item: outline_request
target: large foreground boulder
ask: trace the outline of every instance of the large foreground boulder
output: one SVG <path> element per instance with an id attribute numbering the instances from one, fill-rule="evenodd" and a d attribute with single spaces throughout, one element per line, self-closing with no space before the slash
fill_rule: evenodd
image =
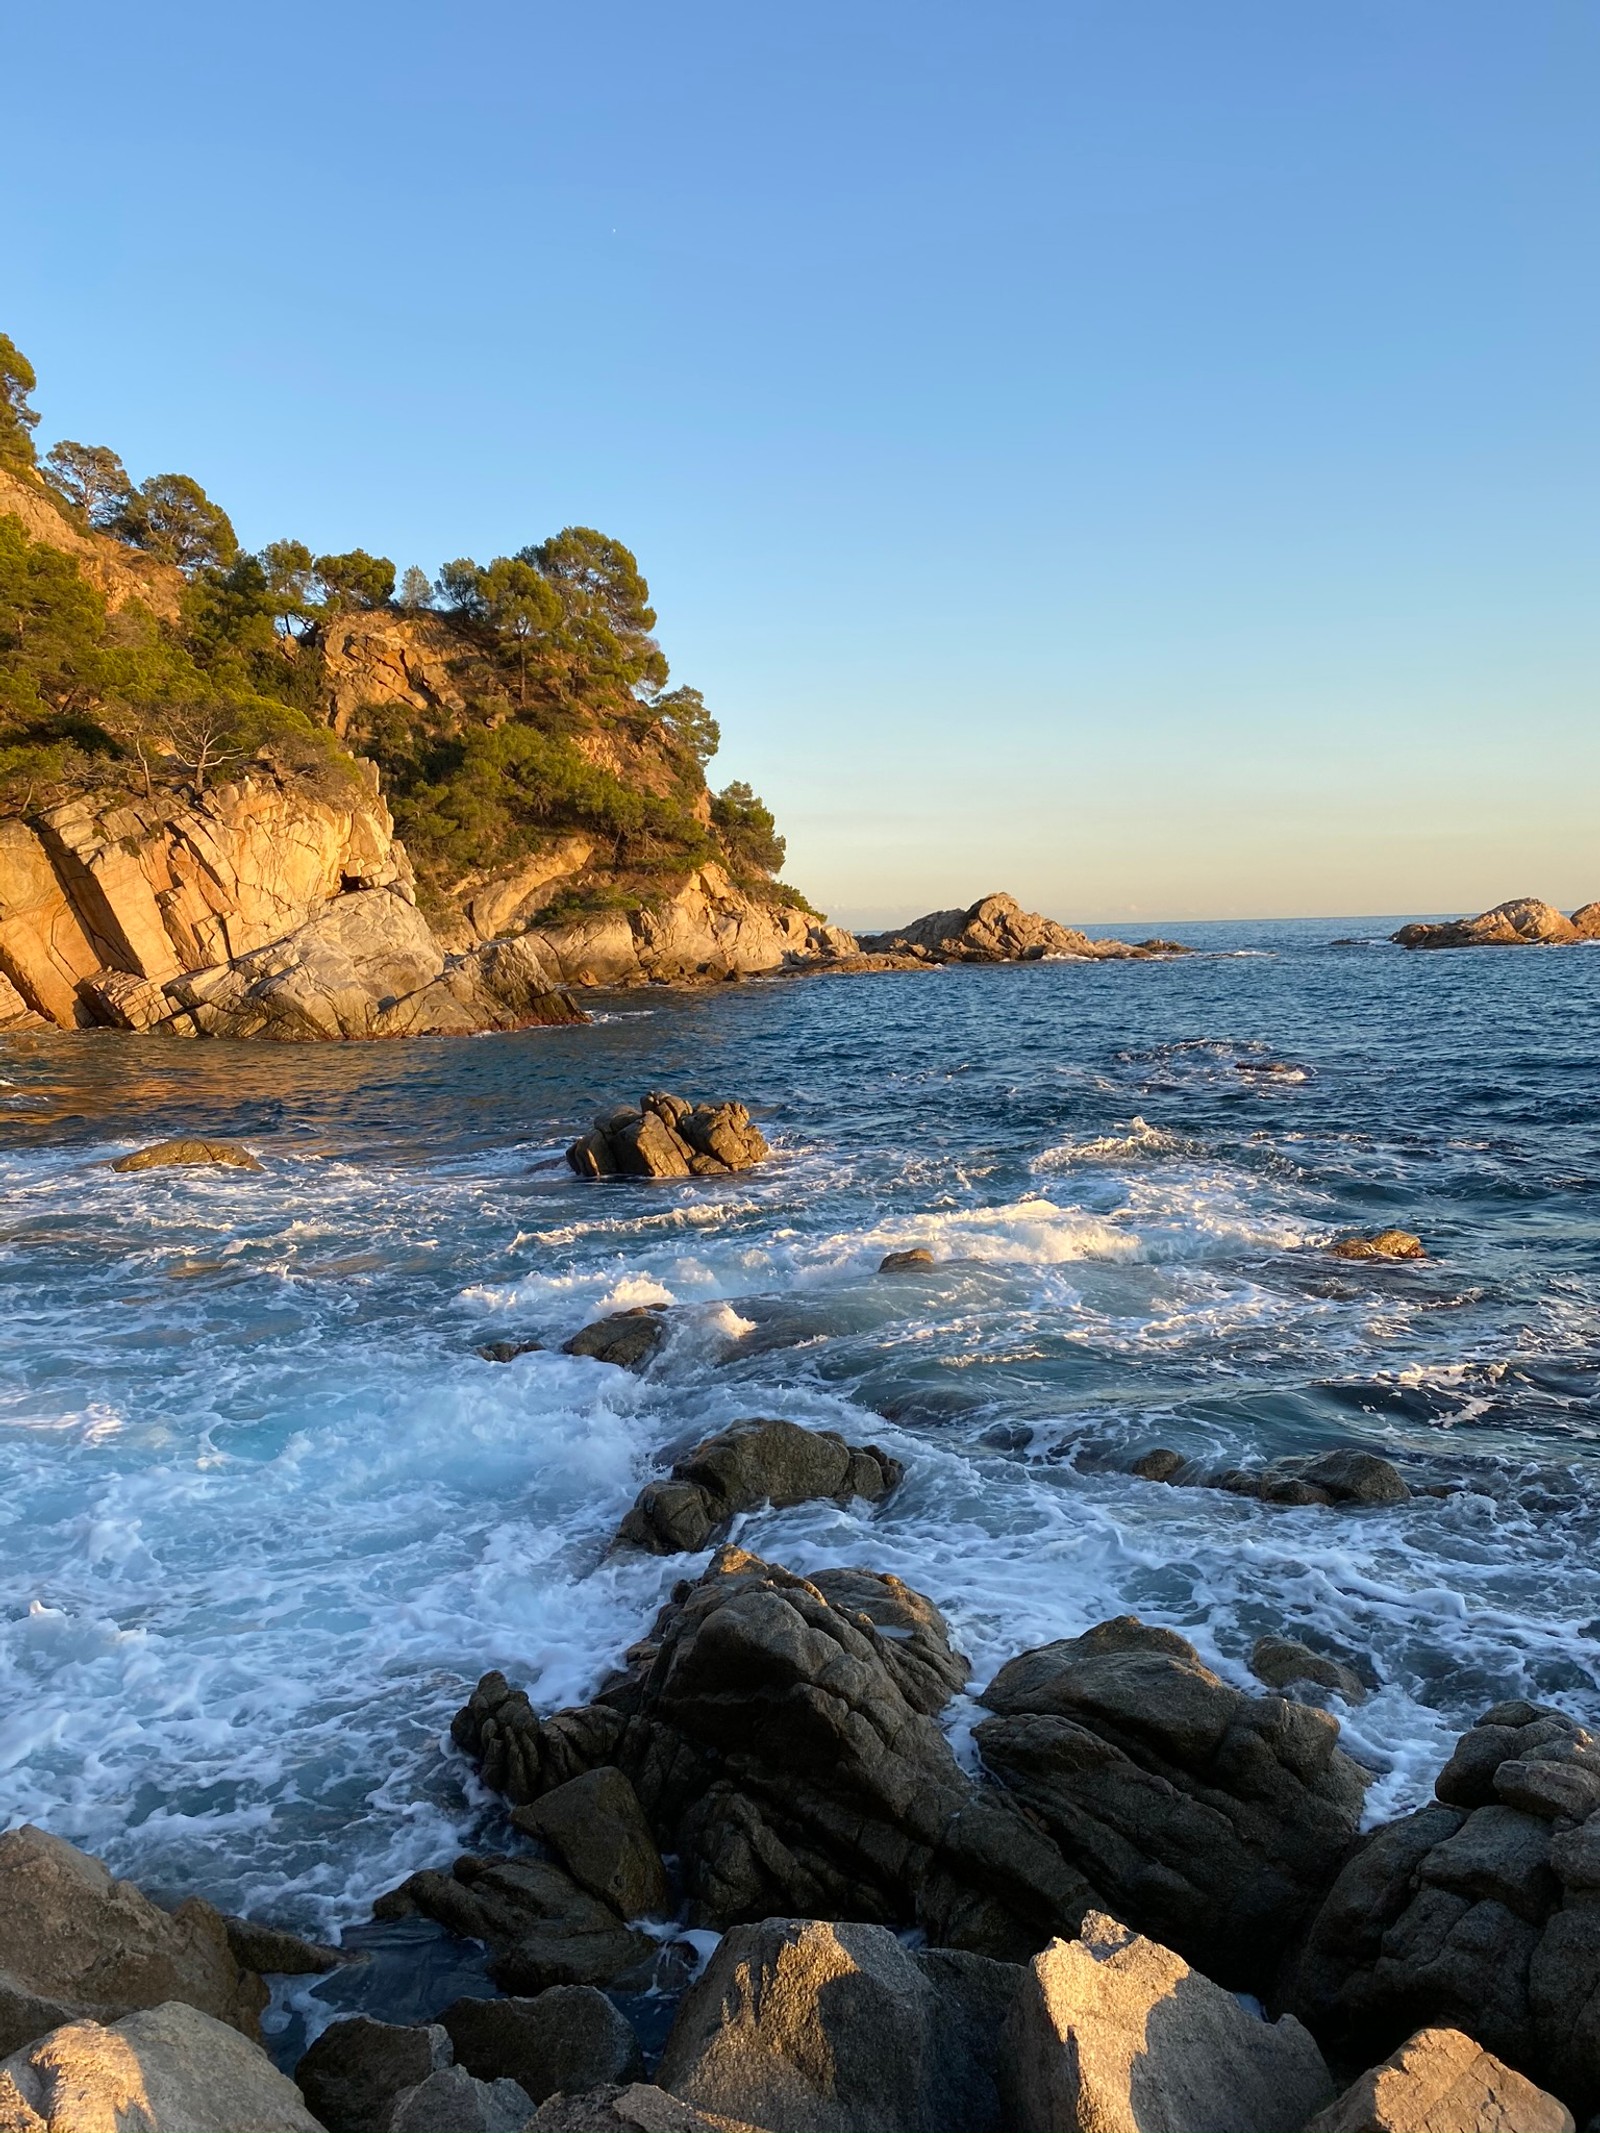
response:
<path id="1" fill-rule="evenodd" d="M 268 1994 L 260 1979 L 235 1959 L 225 1919 L 207 1903 L 191 1898 L 169 1915 L 131 1883 L 114 1879 L 103 1863 L 29 1824 L 0 1836 L 0 2039 L 8 2050 L 26 2040 L 17 2032 L 45 2010 L 64 2020 L 86 2015 L 104 2023 L 135 2010 L 179 2000 L 255 2039 Z"/>
<path id="2" fill-rule="evenodd" d="M 647 1484 L 618 1530 L 617 1541 L 656 1554 L 698 1551 L 735 1515 L 769 1504 L 777 1509 L 820 1498 L 879 1500 L 900 1483 L 904 1470 L 899 1462 L 876 1446 L 850 1446 L 838 1432 L 807 1429 L 785 1420 L 752 1420 L 737 1423 L 703 1442 L 675 1463 L 668 1479 Z"/>
<path id="3" fill-rule="evenodd" d="M 786 2133 L 996 2133 L 1002 2122 L 998 2087 L 1000 2031 L 1023 1974 L 1019 1966 L 948 1950 L 908 1951 L 882 1926 L 776 1918 L 732 1929 L 679 2009 L 657 2078 L 674 2095 L 703 2110 Z"/>
<path id="4" fill-rule="evenodd" d="M 1114 1912 L 1234 1989 L 1268 1990 L 1285 1952 L 1333 1881 L 1356 1831 L 1367 1779 L 1338 1747 L 1339 1725 L 1328 1713 L 1276 1696 L 1252 1696 L 1221 1681 L 1178 1634 L 1125 1616 L 1008 1661 L 980 1699 L 992 1713 L 974 1734 L 985 1764 L 1023 1800 Z"/>
<path id="5" fill-rule="evenodd" d="M 753 1167 L 771 1151 L 741 1102 L 695 1103 L 665 1092 L 646 1094 L 639 1109 L 624 1104 L 596 1117 L 590 1131 L 567 1149 L 568 1163 L 579 1176 L 589 1178 L 676 1178 L 725 1175 Z"/>
<path id="6" fill-rule="evenodd" d="M 1332 2080 L 1313 2037 L 1291 2016 L 1269 2024 L 1171 1951 L 1100 1914 L 1088 1915 L 1078 1941 L 1055 1941 L 1032 1962 L 1007 2023 L 1001 2062 L 1012 2133 L 1293 2133 L 1334 2094 Z"/>
<path id="7" fill-rule="evenodd" d="M 1379 2059 L 1420 2027 L 1456 2027 L 1557 2095 L 1582 2118 L 1600 2107 L 1600 1742 L 1563 1712 L 1516 1700 L 1494 1707 L 1464 1735 L 1436 1783 L 1437 1802 L 1372 1832 L 1340 1873 L 1311 1927 L 1292 1997 L 1294 2008 L 1338 2054 L 1359 2065 Z"/>
<path id="8" fill-rule="evenodd" d="M 452 1726 L 456 1743 L 479 1762 L 485 1781 L 515 1802 L 530 1802 L 584 1770 L 613 1764 L 630 1779 L 661 1849 L 677 1856 L 695 1926 L 717 1928 L 786 1914 L 922 1926 L 934 1942 L 1007 1957 L 1029 1953 L 1053 1932 L 1073 1931 L 1093 1892 L 1011 1799 L 961 1770 L 934 1716 L 967 1675 L 937 1608 L 897 1580 L 861 1571 L 824 1572 L 806 1580 L 731 1547 L 722 1549 L 700 1581 L 680 1587 L 646 1639 L 591 1705 L 542 1719 L 501 1674 L 486 1675 Z"/>
<path id="9" fill-rule="evenodd" d="M 999 893 L 982 898 L 970 908 L 934 912 L 887 933 L 860 937 L 860 947 L 869 953 L 912 956 L 929 961 L 994 963 L 1037 960 L 1054 956 L 1111 960 L 1138 959 L 1154 955 L 1187 954 L 1188 950 L 1177 943 L 1153 940 L 1135 944 L 1112 940 L 1092 940 L 1080 931 L 1027 911 L 1009 894 Z"/>
<path id="10" fill-rule="evenodd" d="M 1568 919 L 1556 908 L 1534 897 L 1511 899 L 1474 917 L 1435 923 L 1414 923 L 1403 927 L 1390 938 L 1402 947 L 1418 949 L 1482 946 L 1553 945 L 1600 937 L 1600 904 L 1585 904 Z"/>
<path id="11" fill-rule="evenodd" d="M 278 2071 L 260 2048 L 189 2004 L 174 2001 L 130 2014 L 108 2027 L 89 2020 L 59 2028 L 11 2055 L 0 2067 L 0 2125 L 6 2133 L 323 2133 L 294 2083 Z"/>
<path id="12" fill-rule="evenodd" d="M 1418 2032 L 1385 2061 L 1364 2074 L 1333 2103 L 1311 2120 L 1305 2133 L 1472 2133 L 1573 2133 L 1574 2119 L 1558 2099 L 1532 2084 L 1459 2030 L 1433 2028 Z"/>

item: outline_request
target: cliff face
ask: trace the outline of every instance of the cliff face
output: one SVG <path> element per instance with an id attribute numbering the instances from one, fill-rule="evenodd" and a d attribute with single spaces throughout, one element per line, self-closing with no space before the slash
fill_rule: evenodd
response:
<path id="1" fill-rule="evenodd" d="M 176 783 L 170 766 L 148 784 L 131 761 L 100 758 L 94 785 L 59 803 L 0 818 L 0 1028 L 48 1025 L 293 1039 L 460 1032 L 582 1017 L 566 987 L 708 980 L 852 954 L 853 939 L 780 899 L 747 892 L 713 861 L 618 874 L 619 840 L 599 832 L 551 831 L 500 869 L 433 869 L 426 915 L 373 764 L 335 754 L 318 769 L 289 770 L 270 748 L 224 784 Z M 445 616 L 382 609 L 324 616 L 314 632 L 276 647 L 291 664 L 315 659 L 323 720 L 352 749 L 385 718 L 447 747 L 485 717 L 474 699 L 473 642 Z M 573 710 L 561 732 L 569 778 L 597 775 L 709 829 L 711 798 L 660 720 L 629 698 L 618 715 Z M 183 614 L 181 574 L 108 537 L 81 531 L 37 481 L 0 472 L 0 512 L 17 516 L 30 538 L 69 554 L 114 610 L 136 600 L 165 622 Z"/>

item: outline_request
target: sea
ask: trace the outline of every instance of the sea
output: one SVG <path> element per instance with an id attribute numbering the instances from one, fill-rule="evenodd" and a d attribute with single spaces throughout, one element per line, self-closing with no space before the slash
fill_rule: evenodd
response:
<path id="1" fill-rule="evenodd" d="M 0 1825 L 35 1821 L 169 1900 L 191 1893 L 382 1957 L 298 1994 L 301 2037 L 341 2004 L 425 2016 L 473 1967 L 422 1945 L 437 1928 L 366 1926 L 373 1900 L 411 1872 L 503 1838 L 498 1809 L 448 1742 L 449 1719 L 483 1671 L 501 1668 L 545 1710 L 585 1699 L 699 1558 L 608 1553 L 638 1487 L 699 1438 L 742 1417 L 785 1417 L 891 1450 L 907 1477 L 888 1501 L 750 1513 L 733 1538 L 796 1572 L 846 1564 L 895 1573 L 939 1604 L 981 1687 L 1009 1655 L 1126 1612 L 1182 1632 L 1221 1676 L 1245 1688 L 1259 1636 L 1293 1636 L 1357 1666 L 1371 1693 L 1329 1705 L 1371 1779 L 1369 1823 L 1422 1802 L 1457 1733 L 1494 1700 L 1519 1695 L 1600 1717 L 1600 951 L 1590 948 L 1402 952 L 1371 919 L 1176 927 L 1200 952 L 1174 961 L 1036 963 L 595 995 L 593 1025 L 463 1039 L 305 1047 L 52 1032 L 0 1038 Z M 714 1182 L 580 1182 L 562 1152 L 597 1110 L 655 1089 L 748 1102 L 774 1150 L 760 1170 Z M 1295 1508 L 1133 1478 L 1130 1462 L 1163 1445 L 1217 1468 L 1352 1445 L 1393 1457 L 1427 1493 L 1389 1509 Z M 589 1320 L 635 1305 L 670 1306 L 665 1348 L 642 1375 L 560 1352 Z M 264 1167 L 113 1173 L 112 1158 L 177 1133 L 244 1139 Z M 1424 1263 L 1350 1263 L 1328 1256 L 1332 1237 L 1392 1225 L 1424 1238 Z M 881 1257 L 914 1246 L 935 1254 L 931 1271 L 883 1277 Z M 972 1697 L 945 1714 L 955 1752 L 971 1759 Z M 497 1339 L 544 1344 L 506 1365 L 475 1352 Z"/>

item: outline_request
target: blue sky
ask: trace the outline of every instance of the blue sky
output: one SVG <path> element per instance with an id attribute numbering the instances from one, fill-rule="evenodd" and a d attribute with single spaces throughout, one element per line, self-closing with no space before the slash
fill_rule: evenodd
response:
<path id="1" fill-rule="evenodd" d="M 1600 14 L 1588 0 L 1262 0 L 750 5 L 280 6 L 270 11 L 84 2 L 12 18 L 0 176 L 9 206 L 1 320 L 40 370 L 41 436 L 114 443 L 137 475 L 176 468 L 202 479 L 252 546 L 285 533 L 424 563 L 504 552 L 569 522 L 595 523 L 633 545 L 652 583 L 675 679 L 702 686 L 727 735 L 713 777 L 750 777 L 790 834 L 790 877 L 847 919 L 898 916 L 1004 887 L 1056 915 L 1088 920 L 1458 909 L 1529 891 L 1569 904 L 1600 894 L 1600 273 Z"/>

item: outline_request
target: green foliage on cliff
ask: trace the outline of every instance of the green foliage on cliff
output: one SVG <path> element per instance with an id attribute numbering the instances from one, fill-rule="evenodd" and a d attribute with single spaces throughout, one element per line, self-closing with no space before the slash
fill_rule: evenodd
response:
<path id="1" fill-rule="evenodd" d="M 393 562 L 359 548 L 323 555 L 293 537 L 243 551 L 227 513 L 191 476 L 165 472 L 135 483 L 112 447 L 60 440 L 36 467 L 33 366 L 0 334 L 0 465 L 51 495 L 68 526 L 137 549 L 174 572 L 176 616 L 162 620 L 133 598 L 114 611 L 69 553 L 28 536 L 20 519 L 0 517 L 0 808 L 43 808 L 75 789 L 208 781 L 264 747 L 283 765 L 320 780 L 357 775 L 352 749 L 372 756 L 422 881 L 441 895 L 463 877 L 515 861 L 558 833 L 585 832 L 597 846 L 594 867 L 608 877 L 580 893 L 636 901 L 692 867 L 719 858 L 746 887 L 791 903 L 797 896 L 772 880 L 785 854 L 770 811 L 745 783 L 708 794 L 704 768 L 720 747 L 721 729 L 696 688 L 671 687 L 646 578 L 626 545 L 592 527 L 570 526 L 509 556 L 447 562 L 432 585 L 415 564 L 405 572 L 397 602 Z M 363 611 L 411 618 L 452 677 L 424 709 L 388 700 L 359 707 L 342 738 L 330 731 L 328 645 Z"/>
<path id="2" fill-rule="evenodd" d="M 29 400 L 37 382 L 33 366 L 7 335 L 0 334 L 0 465 L 28 468 L 34 464 L 35 454 L 32 433 L 39 420 L 39 414 L 29 406 Z"/>
<path id="3" fill-rule="evenodd" d="M 0 516 L 0 808 L 28 813 L 86 788 L 151 792 L 157 780 L 203 784 L 265 749 L 289 769 L 324 782 L 353 775 L 354 767 L 329 734 L 289 702 L 258 691 L 230 646 L 219 659 L 203 641 L 184 642 L 135 602 L 114 616 L 67 552 L 29 538 L 16 516 Z"/>

